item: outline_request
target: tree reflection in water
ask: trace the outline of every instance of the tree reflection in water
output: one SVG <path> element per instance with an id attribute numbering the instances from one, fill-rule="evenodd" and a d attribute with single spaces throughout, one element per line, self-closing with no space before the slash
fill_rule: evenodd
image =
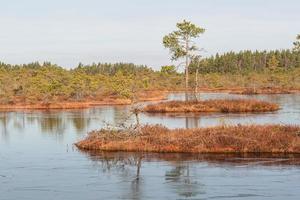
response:
<path id="1" fill-rule="evenodd" d="M 1 136 L 4 140 L 8 140 L 8 135 L 9 137 L 8 130 L 8 124 L 10 120 L 9 113 L 5 112 L 1 112 L 3 113 L 0 113 L 0 118 Z"/>
<path id="2" fill-rule="evenodd" d="M 106 106 L 106 107 L 86 109 L 76 110 L 41 110 L 29 111 L 31 110 L 24 111 L 4 112 L 0 112 L 0 130 L 3 137 L 7 138 L 9 135 L 9 130 L 12 128 L 19 132 L 23 132 L 27 128 L 38 128 L 41 133 L 54 135 L 61 136 L 73 129 L 75 133 L 80 134 L 85 134 L 91 130 L 89 126 L 97 124 L 96 128 L 101 128 L 105 125 L 104 121 L 113 125 L 123 122 L 127 115 L 128 109 L 123 106 Z M 127 123 L 131 123 L 130 119 Z"/>
<path id="3" fill-rule="evenodd" d="M 172 170 L 166 171 L 165 176 L 166 183 L 171 186 L 172 190 L 173 190 L 180 196 L 187 198 L 196 196 L 202 193 L 205 193 L 204 189 L 204 185 L 195 180 L 193 180 L 193 175 L 191 175 L 190 170 L 190 166 L 188 162 L 184 163 L 183 163 L 179 161 L 171 164 L 175 166 L 171 169 Z"/>
<path id="4" fill-rule="evenodd" d="M 16 112 L 0 112 L 0 128 L 1 134 L 4 140 L 8 140 L 10 131 L 11 130 L 11 126 L 14 126 L 12 127 L 20 132 L 22 132 L 26 126 L 26 118 L 23 111 L 18 113 Z"/>
<path id="5" fill-rule="evenodd" d="M 116 170 L 120 176 L 122 183 L 129 183 L 129 190 L 125 189 L 123 196 L 127 199 L 142 199 L 142 194 L 143 194 L 142 190 L 144 181 L 141 175 L 141 171 L 143 156 L 143 154 L 135 154 L 129 155 L 121 153 L 112 153 L 100 152 L 91 151 L 87 152 L 83 152 L 92 160 L 95 167 L 99 168 L 105 173 L 109 173 L 113 170 Z"/>
<path id="6" fill-rule="evenodd" d="M 161 183 L 171 190 L 172 194 L 176 194 L 180 198 L 194 198 L 206 194 L 205 185 L 199 181 L 201 178 L 201 172 L 199 175 L 199 165 L 203 167 L 215 167 L 219 166 L 226 167 L 275 167 L 292 167 L 300 165 L 300 155 L 296 154 L 229 154 L 190 154 L 166 153 L 162 154 L 156 153 L 137 153 L 115 152 L 87 151 L 80 151 L 83 153 L 90 159 L 92 160 L 95 167 L 100 169 L 105 173 L 111 174 L 109 173 L 114 170 L 113 174 L 119 174 L 122 181 L 122 186 L 125 190 L 123 196 L 129 199 L 141 199 L 145 187 L 145 183 L 151 182 L 152 175 L 156 176 L 156 174 L 148 175 L 143 174 L 143 164 L 145 169 L 149 168 L 149 163 L 164 162 L 167 167 L 159 168 L 165 170 L 163 177 L 154 177 L 162 180 Z"/>
<path id="7" fill-rule="evenodd" d="M 91 122 L 91 117 L 88 117 L 89 115 L 90 114 L 83 111 L 81 112 L 70 112 L 71 117 L 69 118 L 73 125 L 77 133 L 87 132 L 87 128 Z"/>
<path id="8" fill-rule="evenodd" d="M 56 115 L 51 115 L 42 117 L 38 119 L 40 126 L 41 124 L 41 129 L 43 133 L 52 133 L 56 135 L 61 135 L 64 131 L 65 127 L 65 123 L 64 119 L 60 116 L 55 114 Z"/>
<path id="9" fill-rule="evenodd" d="M 178 195 L 184 197 L 192 197 L 204 192 L 203 191 L 203 185 L 193 180 L 193 175 L 190 174 L 190 169 L 189 162 L 182 161 L 181 156 L 177 156 L 180 154 L 155 154 L 133 153 L 111 152 L 89 151 L 83 151 L 93 162 L 95 166 L 100 167 L 104 172 L 108 173 L 112 170 L 116 170 L 121 173 L 121 178 L 123 179 L 124 183 L 128 182 L 129 174 L 129 170 L 134 175 L 130 177 L 130 191 L 126 192 L 126 198 L 131 199 L 141 199 L 143 186 L 143 183 L 147 181 L 146 177 L 142 175 L 142 164 L 154 160 L 161 160 L 166 161 L 170 163 L 173 169 L 165 171 L 165 175 L 162 180 L 164 183 L 169 185 L 172 190 L 175 190 Z"/>

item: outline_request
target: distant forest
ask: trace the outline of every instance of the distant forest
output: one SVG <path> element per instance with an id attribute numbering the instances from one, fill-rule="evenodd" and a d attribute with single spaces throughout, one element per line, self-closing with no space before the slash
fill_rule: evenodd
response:
<path id="1" fill-rule="evenodd" d="M 249 72 L 254 71 L 259 72 L 267 69 L 272 70 L 278 69 L 278 70 L 282 69 L 286 70 L 300 67 L 300 52 L 287 49 L 288 50 L 262 51 L 252 51 L 248 50 L 237 52 L 230 52 L 222 54 L 218 54 L 205 58 L 199 59 L 193 59 L 190 64 L 190 73 L 194 73 L 198 67 L 198 72 L 203 74 L 210 73 L 228 73 Z M 88 65 L 80 64 L 74 69 L 69 70 L 72 71 L 82 71 L 90 75 L 100 74 L 105 75 L 114 75 L 119 72 L 125 75 L 130 75 L 142 72 L 154 72 L 153 69 L 145 65 L 137 65 L 130 63 L 95 63 Z M 26 69 L 37 69 L 41 67 L 60 67 L 49 62 L 45 62 L 41 64 L 37 62 L 27 64 L 17 65 L 6 64 L 0 61 L 0 69 L 8 70 L 15 70 L 23 68 Z M 175 72 L 173 68 L 173 72 Z"/>
<path id="2" fill-rule="evenodd" d="M 239 53 L 231 52 L 225 53 L 221 55 L 217 54 L 213 56 L 199 60 L 194 60 L 191 64 L 190 68 L 192 69 L 193 73 L 197 67 L 200 73 L 234 73 L 252 71 L 262 71 L 268 69 L 272 70 L 281 69 L 287 70 L 296 68 L 300 68 L 300 52 L 295 51 L 289 50 L 264 51 L 249 51 L 251 50 L 237 52 Z"/>

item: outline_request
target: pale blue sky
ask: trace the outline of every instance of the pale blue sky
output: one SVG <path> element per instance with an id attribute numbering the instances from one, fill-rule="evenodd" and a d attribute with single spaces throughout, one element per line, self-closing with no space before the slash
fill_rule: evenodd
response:
<path id="1" fill-rule="evenodd" d="M 162 65 L 170 64 L 168 52 L 162 45 L 162 37 L 175 29 L 176 22 L 186 19 L 207 29 L 206 33 L 198 40 L 198 45 L 206 50 L 205 55 L 209 55 L 232 50 L 237 51 L 245 49 L 277 49 L 290 48 L 296 36 L 300 31 L 300 0 L 294 0 L 153 0 L 25 0 L 0 0 L 0 61 L 16 64 L 37 61 L 50 61 L 66 67 L 74 67 L 80 62 L 86 63 L 99 62 L 132 62 L 138 64 L 146 64 L 157 69 Z"/>

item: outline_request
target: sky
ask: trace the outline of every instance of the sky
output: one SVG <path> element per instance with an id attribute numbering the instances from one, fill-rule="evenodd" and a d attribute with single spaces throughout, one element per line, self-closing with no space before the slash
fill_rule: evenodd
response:
<path id="1" fill-rule="evenodd" d="M 296 36 L 300 31 L 300 0 L 294 0 L 165 0 L 0 0 L 0 61 L 12 64 L 19 64 L 37 61 L 50 61 L 66 68 L 72 68 L 77 66 L 79 62 L 90 64 L 94 62 L 128 62 L 138 64 L 144 64 L 159 70 L 161 65 L 176 64 L 171 62 L 168 50 L 162 46 L 162 37 L 176 29 L 176 23 L 185 19 L 207 30 L 196 42 L 199 47 L 204 49 L 203 56 L 207 56 L 228 51 L 281 49 L 291 48 Z"/>

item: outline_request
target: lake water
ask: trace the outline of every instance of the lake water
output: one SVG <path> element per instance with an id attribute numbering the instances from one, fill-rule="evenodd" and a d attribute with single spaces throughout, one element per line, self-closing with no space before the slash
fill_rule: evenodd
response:
<path id="1" fill-rule="evenodd" d="M 300 193 L 300 155 L 226 155 L 156 154 L 85 152 L 78 151 L 72 144 L 83 138 L 89 131 L 100 128 L 108 124 L 122 124 L 127 115 L 129 108 L 125 106 L 106 106 L 82 110 L 54 111 L 26 111 L 0 112 L 0 200 L 34 200 L 47 199 L 51 200 L 108 199 L 299 199 Z M 188 115 L 144 114 L 140 116 L 142 124 L 162 124 L 171 128 L 181 127 L 185 128 L 210 126 L 220 124 L 278 123 L 300 125 L 300 94 L 246 96 L 223 94 L 201 94 L 201 99 L 220 98 L 257 98 L 273 102 L 279 103 L 282 109 L 280 111 L 262 114 L 214 114 Z M 182 99 L 184 94 L 171 94 L 169 99 Z M 129 121 L 134 122 L 133 117 Z"/>

